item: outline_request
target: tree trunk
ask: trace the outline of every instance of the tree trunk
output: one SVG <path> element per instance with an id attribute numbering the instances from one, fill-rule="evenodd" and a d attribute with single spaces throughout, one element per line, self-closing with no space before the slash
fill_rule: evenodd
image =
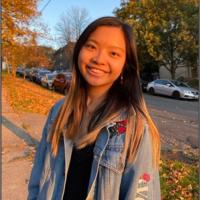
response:
<path id="1" fill-rule="evenodd" d="M 176 69 L 174 66 L 174 65 L 173 61 L 171 64 L 170 71 L 171 75 L 171 79 L 175 80 L 173 79 L 175 79 L 175 75 Z"/>
<path id="2" fill-rule="evenodd" d="M 6 66 L 7 70 L 7 73 L 10 74 L 9 65 Z"/>
<path id="3" fill-rule="evenodd" d="M 11 73 L 13 78 L 17 77 L 16 76 L 16 66 L 13 62 L 12 66 L 12 70 Z"/>

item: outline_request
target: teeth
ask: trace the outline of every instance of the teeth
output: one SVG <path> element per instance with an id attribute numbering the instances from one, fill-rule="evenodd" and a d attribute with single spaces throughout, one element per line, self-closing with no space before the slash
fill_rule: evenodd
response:
<path id="1" fill-rule="evenodd" d="M 98 69 L 88 66 L 88 67 L 91 71 L 99 73 L 97 72 L 105 72 L 102 70 Z"/>
<path id="2" fill-rule="evenodd" d="M 92 68 L 94 69 L 91 68 L 92 71 L 97 72 L 103 72 L 100 70 L 96 69 Z"/>

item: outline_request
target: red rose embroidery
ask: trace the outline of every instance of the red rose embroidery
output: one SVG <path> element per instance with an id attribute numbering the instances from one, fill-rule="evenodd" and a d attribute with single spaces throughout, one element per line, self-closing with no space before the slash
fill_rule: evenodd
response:
<path id="1" fill-rule="evenodd" d="M 120 121 L 119 123 L 124 126 L 126 126 L 127 122 L 127 120 L 122 120 L 124 121 Z"/>
<path id="2" fill-rule="evenodd" d="M 151 181 L 150 180 L 150 175 L 146 173 L 144 173 L 141 177 L 141 179 L 145 180 L 147 182 Z"/>
<path id="3" fill-rule="evenodd" d="M 120 126 L 122 127 L 118 127 L 118 134 L 120 134 L 125 133 L 126 129 L 127 128 Z"/>
<path id="4" fill-rule="evenodd" d="M 122 134 L 126 132 L 126 128 L 127 120 L 125 120 L 117 122 L 117 129 L 118 135 Z"/>
<path id="5" fill-rule="evenodd" d="M 110 137 L 111 139 L 114 135 L 118 135 L 118 136 L 122 134 L 125 134 L 126 130 L 126 128 L 127 120 L 122 120 L 124 121 L 120 121 L 116 122 L 114 126 L 110 127 L 109 128 L 110 133 L 111 133 Z"/>

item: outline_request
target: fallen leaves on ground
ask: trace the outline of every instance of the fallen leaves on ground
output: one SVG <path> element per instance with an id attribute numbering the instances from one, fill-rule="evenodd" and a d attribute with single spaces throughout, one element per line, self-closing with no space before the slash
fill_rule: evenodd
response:
<path id="1" fill-rule="evenodd" d="M 160 166 L 161 191 L 162 191 L 162 200 L 198 200 L 198 165 L 196 164 L 187 164 L 182 162 L 171 160 L 162 160 Z"/>
<path id="2" fill-rule="evenodd" d="M 41 86 L 27 80 L 20 78 L 17 77 L 13 78 L 12 76 L 6 75 L 4 74 L 2 78 L 3 82 L 3 86 L 6 90 L 8 95 L 9 102 L 13 109 L 19 112 L 28 112 L 42 114 L 47 115 L 47 114 L 54 103 L 63 98 L 64 96 L 58 93 L 49 90 L 44 88 Z"/>

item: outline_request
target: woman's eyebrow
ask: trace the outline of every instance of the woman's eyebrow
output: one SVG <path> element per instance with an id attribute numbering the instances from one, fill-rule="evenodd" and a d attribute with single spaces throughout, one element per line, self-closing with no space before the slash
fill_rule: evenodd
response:
<path id="1" fill-rule="evenodd" d="M 120 51 L 125 52 L 125 49 L 124 49 L 119 46 L 111 46 L 111 48 L 114 48 L 120 50 Z"/>
<path id="2" fill-rule="evenodd" d="M 125 52 L 125 49 L 121 48 L 121 46 L 117 45 L 112 45 L 110 46 L 109 47 L 109 48 L 113 48 L 118 49 L 123 52 Z M 95 44 L 99 44 L 99 42 L 94 39 L 90 38 L 92 39 L 88 39 L 86 43 L 89 42 L 94 42 Z"/>
<path id="3" fill-rule="evenodd" d="M 93 42 L 98 44 L 98 43 L 95 39 L 91 39 L 89 38 L 86 42 L 86 43 L 89 42 Z"/>

